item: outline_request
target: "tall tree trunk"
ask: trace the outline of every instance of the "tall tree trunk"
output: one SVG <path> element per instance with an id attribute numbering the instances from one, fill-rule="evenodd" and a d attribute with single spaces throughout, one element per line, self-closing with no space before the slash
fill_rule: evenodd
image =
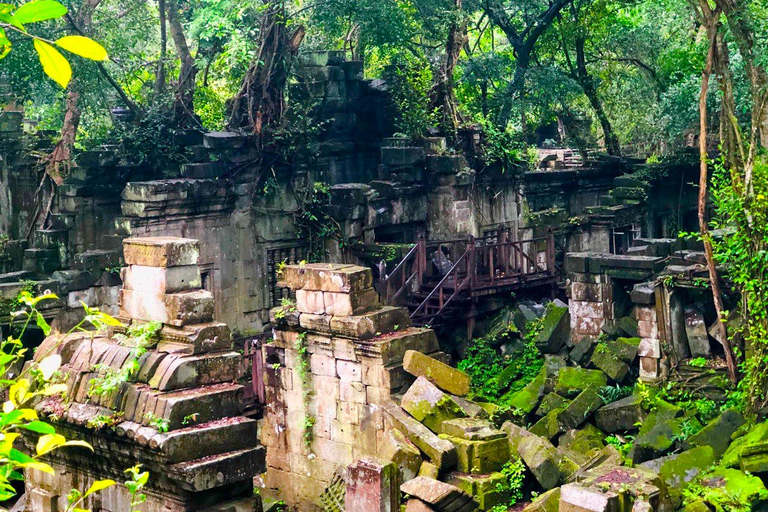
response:
<path id="1" fill-rule="evenodd" d="M 578 81 L 585 95 L 588 99 L 599 121 L 604 135 L 606 150 L 609 155 L 620 155 L 620 146 L 618 138 L 615 133 L 605 111 L 602 103 L 597 93 L 593 78 L 589 73 L 586 65 L 585 48 L 585 39 L 579 35 L 576 39 L 576 72 Z"/>
<path id="2" fill-rule="evenodd" d="M 703 17 L 706 23 L 709 45 L 705 68 L 702 72 L 702 81 L 699 99 L 699 148 L 700 168 L 698 206 L 698 217 L 700 234 L 704 244 L 705 254 L 714 303 L 718 319 L 718 325 L 724 349 L 729 376 L 734 384 L 738 378 L 736 365 L 724 321 L 724 308 L 719 280 L 716 267 L 710 235 L 706 218 L 706 212 L 708 177 L 707 127 L 707 96 L 710 77 L 713 71 L 717 48 L 717 33 L 719 25 L 719 11 L 711 11 L 706 0 L 700 0 Z"/>
<path id="3" fill-rule="evenodd" d="M 442 120 L 442 128 L 450 138 L 455 139 L 460 120 L 456 98 L 454 90 L 453 76 L 460 54 L 468 39 L 467 32 L 468 21 L 462 14 L 462 0 L 454 0 L 454 16 L 461 18 L 452 22 L 448 32 L 444 58 L 437 75 L 433 89 L 433 105 L 440 109 Z"/>
<path id="4" fill-rule="evenodd" d="M 757 127 L 760 145 L 768 149 L 768 95 L 768 71 L 763 65 L 756 61 L 754 53 L 755 37 L 755 32 L 749 9 L 744 0 L 716 0 L 716 4 L 727 18 L 728 25 L 744 62 L 746 71 L 750 81 L 750 89 L 752 97 L 751 115 L 753 127 Z"/>
<path id="5" fill-rule="evenodd" d="M 76 79 L 70 83 L 65 104 L 65 112 L 59 140 L 48 157 L 46 163 L 46 171 L 56 185 L 60 185 L 68 174 L 81 117 L 81 112 L 79 107 L 80 93 L 80 82 Z M 79 10 L 75 13 L 70 15 L 73 25 L 86 35 L 90 35 L 92 31 L 93 14 L 102 0 L 84 0 Z"/>
<path id="6" fill-rule="evenodd" d="M 260 41 L 258 55 L 250 65 L 239 91 L 230 104 L 229 127 L 237 129 L 248 129 L 256 134 L 261 134 L 266 127 L 274 125 L 282 119 L 284 108 L 284 94 L 290 65 L 299 48 L 305 33 L 304 28 L 300 26 L 292 34 L 288 34 L 286 8 L 283 0 L 276 1 L 264 0 L 267 10 L 262 17 L 259 37 Z"/>
<path id="7" fill-rule="evenodd" d="M 159 98 L 164 91 L 166 82 L 165 63 L 167 51 L 167 33 L 166 10 L 166 0 L 158 0 L 159 17 L 160 27 L 160 54 L 158 59 L 156 75 L 155 90 L 155 97 Z"/>
<path id="8" fill-rule="evenodd" d="M 181 64 L 175 93 L 174 114 L 177 121 L 181 126 L 193 126 L 197 124 L 194 112 L 194 103 L 195 81 L 198 69 L 190 51 L 179 16 L 179 9 L 176 0 L 165 0 L 167 9 L 166 13 L 169 27 Z"/>

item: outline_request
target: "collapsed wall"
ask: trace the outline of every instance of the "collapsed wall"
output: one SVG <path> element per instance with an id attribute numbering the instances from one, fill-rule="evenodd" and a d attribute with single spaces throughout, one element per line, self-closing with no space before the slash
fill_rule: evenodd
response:
<path id="1" fill-rule="evenodd" d="M 29 512 L 56 512 L 67 509 L 67 496 L 71 489 L 85 490 L 97 479 L 125 480 L 124 470 L 138 464 L 151 475 L 144 491 L 148 498 L 141 510 L 145 512 L 230 511 L 242 512 L 260 510 L 260 499 L 253 496 L 253 476 L 264 471 L 264 448 L 258 445 L 256 421 L 239 415 L 242 386 L 236 383 L 244 368 L 242 356 L 232 351 L 229 327 L 212 320 L 212 298 L 209 292 L 200 289 L 199 248 L 196 240 L 169 238 L 132 238 L 125 240 L 121 313 L 124 323 L 134 326 L 157 321 L 162 327 L 141 352 L 135 352 L 137 340 L 118 327 L 112 333 L 78 332 L 62 338 L 58 333 L 48 337 L 34 355 L 37 361 L 52 353 L 60 354 L 67 387 L 67 402 L 46 400 L 37 407 L 67 438 L 88 441 L 95 451 L 75 447 L 53 452 L 45 457 L 56 471 L 55 477 L 34 469 L 26 470 L 27 507 Z M 88 497 L 83 506 L 96 512 L 123 512 L 130 509 L 130 496 L 125 487 L 119 484 Z M 93 391 L 93 380 L 120 369 L 137 357 L 138 370 L 130 380 L 101 395 Z M 36 439 L 27 438 L 31 450 Z"/>
<path id="2" fill-rule="evenodd" d="M 406 309 L 379 305 L 377 293 L 373 290 L 371 269 L 352 265 L 330 264 L 287 265 L 282 271 L 282 284 L 296 291 L 296 304 L 273 309 L 274 340 L 264 347 L 267 398 L 261 442 L 267 447 L 266 485 L 291 505 L 300 505 L 302 510 L 318 507 L 322 496 L 333 482 L 335 475 L 360 459 L 378 456 L 391 426 L 385 421 L 385 409 L 391 395 L 407 388 L 414 378 L 403 369 L 403 358 L 407 350 L 414 350 L 442 358 L 434 330 L 412 327 Z"/>

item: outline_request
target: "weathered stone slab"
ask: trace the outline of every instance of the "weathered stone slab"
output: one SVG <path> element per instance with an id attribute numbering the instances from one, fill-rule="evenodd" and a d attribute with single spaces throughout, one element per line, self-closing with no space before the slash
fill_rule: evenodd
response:
<path id="1" fill-rule="evenodd" d="M 211 293 L 206 290 L 193 290 L 170 294 L 154 294 L 126 289 L 122 289 L 120 297 L 121 316 L 150 321 L 157 321 L 176 326 L 183 326 L 213 321 L 213 298 Z"/>
<path id="2" fill-rule="evenodd" d="M 421 476 L 402 484 L 400 487 L 401 492 L 418 499 L 428 504 L 438 512 L 469 512 L 476 509 L 478 505 L 467 493 L 452 485 L 425 477 Z"/>
<path id="3" fill-rule="evenodd" d="M 601 370 L 591 370 L 579 367 L 567 367 L 561 369 L 557 376 L 557 382 L 554 391 L 561 396 L 575 396 L 590 387 L 600 388 L 607 385 L 607 377 Z"/>
<path id="4" fill-rule="evenodd" d="M 534 340 L 537 346 L 545 353 L 556 353 L 569 341 L 570 335 L 570 321 L 567 307 L 560 307 L 551 302 L 548 306 L 545 314 L 540 321 L 541 330 Z"/>
<path id="5" fill-rule="evenodd" d="M 531 504 L 524 508 L 522 512 L 558 512 L 560 504 L 561 492 L 560 488 L 554 488 L 536 497 Z"/>
<path id="6" fill-rule="evenodd" d="M 642 407 L 642 398 L 638 395 L 631 395 L 600 408 L 596 413 L 595 420 L 597 427 L 602 431 L 608 433 L 613 433 L 633 430 L 637 428 L 637 424 L 642 422 L 647 415 Z"/>
<path id="7" fill-rule="evenodd" d="M 598 453 L 605 446 L 604 441 L 605 434 L 593 425 L 589 423 L 582 428 L 569 430 L 560 437 L 558 443 L 558 447 L 568 451 L 576 453 L 589 459 Z"/>
<path id="8" fill-rule="evenodd" d="M 374 285 L 370 268 L 344 264 L 318 263 L 316 264 L 288 265 L 283 268 L 280 284 L 289 288 L 297 290 L 299 289 L 330 292 L 350 293 L 363 291 L 369 289 Z"/>
<path id="9" fill-rule="evenodd" d="M 581 393 L 562 411 L 558 415 L 558 420 L 563 430 L 576 428 L 586 421 L 589 417 L 603 405 L 603 400 L 593 387 L 589 387 Z"/>
<path id="10" fill-rule="evenodd" d="M 595 339 L 590 336 L 583 336 L 579 341 L 575 343 L 568 356 L 576 363 L 580 365 L 586 365 L 591 357 L 596 344 Z"/>
<path id="11" fill-rule="evenodd" d="M 336 335 L 362 340 L 368 340 L 384 334 L 392 332 L 402 328 L 410 327 L 411 323 L 410 318 L 406 309 L 397 307 L 385 306 L 378 310 L 360 315 L 343 317 L 339 316 L 330 317 L 329 327 L 331 332 Z M 302 313 L 300 320 L 303 326 L 306 315 Z"/>
<path id="12" fill-rule="evenodd" d="M 531 435 L 521 438 L 517 448 L 520 455 L 525 464 L 531 471 L 541 486 L 546 490 L 552 489 L 559 483 L 561 476 L 556 448 L 548 441 L 540 437 Z"/>
<path id="13" fill-rule="evenodd" d="M 686 448 L 698 446 L 708 446 L 712 448 L 717 459 L 722 456 L 728 448 L 731 443 L 731 437 L 746 421 L 743 415 L 735 409 L 729 409 L 705 426 L 702 430 L 686 439 L 683 445 Z"/>
<path id="14" fill-rule="evenodd" d="M 199 245 L 197 240 L 172 237 L 134 237 L 123 240 L 125 264 L 130 265 L 138 265 L 150 267 L 169 267 L 189 265 L 197 265 L 199 256 Z"/>
<path id="15" fill-rule="evenodd" d="M 669 492 L 673 504 L 677 509 L 681 503 L 681 495 L 683 491 L 688 485 L 692 481 L 701 473 L 705 472 L 710 466 L 714 465 L 716 459 L 712 448 L 707 446 L 702 446 L 682 452 L 672 459 L 664 462 L 659 469 L 659 475 L 666 485 Z"/>
<path id="16" fill-rule="evenodd" d="M 402 363 L 406 352 L 414 351 L 426 354 L 433 354 L 439 350 L 439 346 L 435 332 L 430 329 L 410 327 L 399 329 L 391 333 L 379 336 L 368 342 L 355 344 L 356 354 L 380 358 L 383 365 L 392 365 Z"/>
<path id="17" fill-rule="evenodd" d="M 629 372 L 629 366 L 617 357 L 615 357 L 605 345 L 598 344 L 595 349 L 590 360 L 590 364 L 599 369 L 614 381 L 618 383 L 622 382 Z"/>
<path id="18" fill-rule="evenodd" d="M 446 440 L 440 438 L 426 427 L 412 417 L 393 402 L 385 403 L 383 407 L 394 427 L 399 429 L 407 438 L 429 457 L 432 462 L 441 470 L 446 470 L 455 465 L 457 460 L 457 455 L 453 444 Z"/>
<path id="19" fill-rule="evenodd" d="M 502 505 L 509 502 L 510 494 L 505 475 L 499 472 L 492 473 L 487 475 L 477 475 L 463 474 L 456 472 L 449 475 L 446 482 L 457 487 L 473 497 L 478 503 L 480 510 L 486 511 L 491 509 L 497 505 Z"/>
<path id="20" fill-rule="evenodd" d="M 406 438 L 404 434 L 396 429 L 391 429 L 387 434 L 379 452 L 379 456 L 383 459 L 392 461 L 398 468 L 402 477 L 402 481 L 407 481 L 418 476 L 422 463 L 422 457 L 418 448 Z"/>
<path id="21" fill-rule="evenodd" d="M 479 474 L 486 474 L 500 470 L 505 463 L 509 461 L 509 443 L 505 436 L 487 440 L 474 441 L 446 435 L 442 434 L 440 437 L 448 440 L 454 444 L 457 454 L 457 470 L 464 473 Z"/>
<path id="22" fill-rule="evenodd" d="M 162 374 L 156 373 L 149 381 L 149 386 L 163 391 L 228 382 L 237 382 L 243 373 L 242 356 L 236 352 L 228 352 L 176 358 L 173 362 Z"/>
<path id="23" fill-rule="evenodd" d="M 442 391 L 424 377 L 418 377 L 401 399 L 401 407 L 435 433 L 440 433 L 443 421 L 464 417 L 464 413 L 458 405 L 453 400 L 450 395 Z"/>
<path id="24" fill-rule="evenodd" d="M 201 277 L 198 265 L 188 265 L 172 267 L 154 267 L 138 265 L 130 265 L 121 269 L 123 286 L 127 289 L 153 294 L 159 294 L 172 293 L 201 288 Z"/>
<path id="25" fill-rule="evenodd" d="M 464 396 L 469 393 L 470 387 L 470 377 L 463 372 L 419 352 L 412 350 L 408 350 L 405 354 L 403 361 L 403 367 L 409 373 L 417 377 L 421 377 L 425 378 L 441 389 L 454 395 Z"/>
<path id="26" fill-rule="evenodd" d="M 182 462 L 199 459 L 220 453 L 244 449 L 251 447 L 258 441 L 257 424 L 255 420 L 243 418 L 217 420 L 194 429 L 188 428 L 159 435 L 151 440 L 150 448 L 159 450 L 170 463 Z M 189 426 L 193 426 L 197 423 L 193 420 Z"/>
<path id="27" fill-rule="evenodd" d="M 349 479 L 346 490 L 344 512 L 399 512 L 399 497 L 397 467 L 389 461 L 369 457 L 361 460 L 349 467 L 348 472 Z"/>
<path id="28" fill-rule="evenodd" d="M 571 400 L 564 398 L 556 393 L 552 392 L 546 395 L 542 400 L 536 412 L 536 415 L 541 416 L 545 416 L 555 409 L 565 409 L 570 404 Z"/>
<path id="29" fill-rule="evenodd" d="M 709 337 L 703 315 L 700 310 L 692 306 L 687 306 L 684 311 L 685 329 L 689 347 L 692 357 L 702 357 L 707 358 L 711 357 L 711 351 Z"/>

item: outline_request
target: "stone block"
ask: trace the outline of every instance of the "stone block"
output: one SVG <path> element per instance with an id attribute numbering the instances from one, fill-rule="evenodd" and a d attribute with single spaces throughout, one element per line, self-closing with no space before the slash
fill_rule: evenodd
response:
<path id="1" fill-rule="evenodd" d="M 296 291 L 296 309 L 301 313 L 307 313 L 315 315 L 325 315 L 325 306 L 323 297 L 323 293 L 324 292 L 300 289 Z"/>
<path id="2" fill-rule="evenodd" d="M 150 386 L 161 391 L 166 391 L 229 382 L 237 382 L 243 374 L 243 358 L 239 353 L 235 352 L 220 353 L 208 354 L 174 358 L 170 365 L 160 365 L 157 371 L 149 381 Z"/>
<path id="3" fill-rule="evenodd" d="M 719 458 L 725 453 L 731 443 L 731 437 L 747 422 L 741 413 L 734 409 L 728 409 L 715 419 L 710 422 L 699 432 L 688 437 L 683 444 L 684 448 L 700 446 L 708 446 L 712 448 L 716 457 Z"/>
<path id="4" fill-rule="evenodd" d="M 220 132 L 208 132 L 203 135 L 203 144 L 205 148 L 214 149 L 236 149 L 241 148 L 246 144 L 247 137 L 239 133 L 222 131 Z"/>
<path id="5" fill-rule="evenodd" d="M 396 429 L 391 429 L 385 436 L 384 441 L 379 451 L 379 457 L 393 462 L 399 469 L 403 481 L 407 481 L 418 476 L 422 463 L 422 458 L 421 453 L 417 447 L 407 439 L 403 433 Z"/>
<path id="6" fill-rule="evenodd" d="M 156 294 L 123 289 L 120 298 L 120 315 L 128 318 L 161 322 L 178 327 L 209 322 L 213 320 L 213 296 L 208 290 L 194 290 L 169 294 Z"/>
<path id="7" fill-rule="evenodd" d="M 506 433 L 500 430 L 495 429 L 491 423 L 485 420 L 472 418 L 458 418 L 460 419 L 447 420 L 442 423 L 441 428 L 441 433 L 458 438 L 471 441 L 486 441 L 508 437 Z"/>
<path id="8" fill-rule="evenodd" d="M 609 341 L 606 345 L 611 354 L 628 364 L 632 363 L 635 359 L 637 357 L 639 344 L 641 343 L 641 339 L 637 337 L 633 338 L 628 338 L 620 337 L 615 340 Z"/>
<path id="9" fill-rule="evenodd" d="M 221 453 L 249 448 L 253 446 L 258 440 L 256 420 L 237 418 L 214 421 L 193 429 L 187 428 L 159 435 L 151 441 L 150 448 L 158 449 L 169 463 L 181 462 L 199 459 Z"/>
<path id="10" fill-rule="evenodd" d="M 413 351 L 431 355 L 440 349 L 435 332 L 431 329 L 409 327 L 399 329 L 385 336 L 381 336 L 364 344 L 356 344 L 355 350 L 357 354 L 380 359 L 382 365 L 394 365 L 402 363 L 406 352 Z"/>
<path id="11" fill-rule="evenodd" d="M 441 426 L 444 421 L 463 417 L 464 413 L 448 393 L 446 394 L 424 377 L 418 377 L 401 399 L 401 407 L 433 432 L 437 433 L 441 432 Z"/>
<path id="12" fill-rule="evenodd" d="M 561 408 L 552 410 L 536 422 L 530 429 L 530 433 L 548 440 L 551 440 L 566 429 L 566 425 L 562 424 L 559 417 L 564 409 Z"/>
<path id="13" fill-rule="evenodd" d="M 656 381 L 661 375 L 661 366 L 660 359 L 652 357 L 640 357 L 639 375 L 640 379 L 647 381 Z"/>
<path id="14" fill-rule="evenodd" d="M 555 488 L 544 493 L 535 498 L 522 512 L 559 512 L 560 497 L 561 493 L 560 488 Z"/>
<path id="15" fill-rule="evenodd" d="M 452 485 L 422 476 L 421 476 L 404 483 L 400 487 L 401 492 L 418 499 L 426 503 L 438 512 L 470 512 L 478 507 L 478 505 L 469 494 Z"/>
<path id="16" fill-rule="evenodd" d="M 557 415 L 558 423 L 565 429 L 571 429 L 579 427 L 584 422 L 596 411 L 603 405 L 603 400 L 593 387 L 589 387 L 583 391 L 563 410 Z"/>
<path id="17" fill-rule="evenodd" d="M 429 457 L 432 462 L 441 470 L 446 470 L 455 465 L 457 460 L 457 456 L 456 451 L 452 443 L 439 437 L 392 402 L 383 405 L 383 406 L 389 420 L 395 428 L 399 429 L 407 438 Z"/>
<path id="18" fill-rule="evenodd" d="M 391 462 L 374 458 L 365 458 L 350 466 L 348 470 L 348 482 L 345 497 L 345 512 L 399 512 L 399 497 L 397 467 Z"/>
<path id="19" fill-rule="evenodd" d="M 638 423 L 642 423 L 646 416 L 646 414 L 642 406 L 642 398 L 638 395 L 631 395 L 607 405 L 598 410 L 595 417 L 596 426 L 605 433 L 614 433 L 628 431 L 636 429 Z"/>
<path id="20" fill-rule="evenodd" d="M 580 340 L 575 343 L 568 356 L 575 362 L 580 365 L 586 365 L 591 357 L 596 344 L 595 339 L 590 336 L 583 336 Z"/>
<path id="21" fill-rule="evenodd" d="M 336 316 L 349 316 L 358 315 L 379 308 L 380 306 L 378 294 L 373 288 L 352 293 L 332 292 L 322 292 L 324 305 L 325 314 Z M 297 300 L 300 292 L 304 290 L 297 290 Z"/>
<path id="22" fill-rule="evenodd" d="M 684 314 L 685 330 L 691 355 L 693 358 L 700 357 L 708 358 L 712 355 L 707 328 L 703 315 L 700 310 L 692 306 L 687 306 L 684 310 Z"/>
<path id="23" fill-rule="evenodd" d="M 556 353 L 570 340 L 570 322 L 567 307 L 560 307 L 551 302 L 548 306 L 545 314 L 540 321 L 541 330 L 534 340 L 537 346 L 545 353 Z"/>
<path id="24" fill-rule="evenodd" d="M 614 381 L 618 383 L 622 382 L 629 372 L 629 368 L 627 364 L 612 354 L 610 350 L 604 345 L 598 345 L 595 349 L 589 363 L 599 369 Z"/>
<path id="25" fill-rule="evenodd" d="M 645 305 L 655 305 L 655 283 L 651 282 L 646 282 L 635 284 L 629 298 L 633 303 Z"/>
<path id="26" fill-rule="evenodd" d="M 661 344 L 659 338 L 642 338 L 638 347 L 638 356 L 642 358 L 646 357 L 657 358 L 661 358 Z"/>
<path id="27" fill-rule="evenodd" d="M 211 352 L 228 350 L 232 349 L 231 331 L 226 324 L 217 322 L 186 325 L 182 328 L 165 325 L 161 332 L 161 339 L 157 346 L 158 352 L 181 353 L 190 355 Z"/>
<path id="28" fill-rule="evenodd" d="M 464 396 L 468 394 L 470 390 L 470 377 L 463 372 L 419 352 L 412 350 L 408 350 L 405 354 L 403 361 L 403 368 L 409 373 L 417 377 L 424 378 L 445 391 L 454 395 Z"/>
<path id="29" fill-rule="evenodd" d="M 335 316 L 330 318 L 330 330 L 337 335 L 362 340 L 368 340 L 398 330 L 394 327 L 403 328 L 411 327 L 410 318 L 406 309 L 397 307 L 385 306 L 378 310 L 360 315 L 344 317 Z M 305 314 L 300 317 L 303 326 Z"/>
<path id="30" fill-rule="evenodd" d="M 604 441 L 605 434 L 593 425 L 589 423 L 580 429 L 573 429 L 568 431 L 561 436 L 558 441 L 558 447 L 570 452 L 589 458 L 593 457 L 605 446 Z"/>
<path id="31" fill-rule="evenodd" d="M 547 440 L 534 435 L 529 435 L 520 440 L 518 447 L 518 452 L 526 465 L 531 471 L 536 479 L 545 490 L 553 489 L 559 482 L 561 476 L 556 448 Z"/>
<path id="32" fill-rule="evenodd" d="M 185 427 L 185 418 L 196 417 L 199 424 L 227 417 L 240 415 L 240 398 L 243 392 L 243 387 L 235 384 L 218 384 L 201 388 L 177 391 L 160 395 L 157 400 L 158 404 L 153 414 L 157 417 L 168 420 L 170 431 Z M 148 420 L 145 413 L 138 420 Z"/>
<path id="33" fill-rule="evenodd" d="M 554 390 L 559 395 L 568 397 L 577 395 L 589 387 L 599 388 L 607 385 L 607 377 L 601 370 L 591 370 L 579 367 L 567 367 L 561 369 L 557 375 L 557 381 Z"/>
<path id="34" fill-rule="evenodd" d="M 707 446 L 702 446 L 685 451 L 672 458 L 670 458 L 663 463 L 659 470 L 659 475 L 666 485 L 671 497 L 672 503 L 676 508 L 680 506 L 681 502 L 681 495 L 685 488 L 699 475 L 715 464 L 716 459 L 712 448 Z"/>
<path id="35" fill-rule="evenodd" d="M 681 436 L 683 420 L 683 411 L 678 408 L 663 404 L 648 415 L 644 421 L 627 456 L 636 464 L 662 456 L 672 449 L 675 443 L 675 439 Z"/>
<path id="36" fill-rule="evenodd" d="M 365 267 L 343 264 L 317 263 L 318 264 L 288 265 L 283 268 L 280 285 L 296 290 L 300 289 L 317 291 L 349 293 L 360 292 L 369 289 L 373 286 L 373 282 L 371 270 Z"/>
<path id="37" fill-rule="evenodd" d="M 473 497 L 477 501 L 480 510 L 486 511 L 491 509 L 497 505 L 503 505 L 509 502 L 510 496 L 510 491 L 507 484 L 505 475 L 501 473 L 497 472 L 486 475 L 478 475 L 462 474 L 457 472 L 449 475 L 446 482 L 457 487 Z"/>
<path id="38" fill-rule="evenodd" d="M 560 488 L 561 493 L 559 507 L 559 512 L 621 512 L 623 503 L 619 494 L 615 492 L 605 491 L 596 487 L 586 487 L 580 484 L 573 483 L 565 485 Z"/>
<path id="39" fill-rule="evenodd" d="M 638 337 L 638 329 L 637 320 L 631 317 L 627 316 L 621 318 L 616 322 L 617 326 L 626 336 L 633 337 Z"/>
<path id="40" fill-rule="evenodd" d="M 197 240 L 173 237 L 131 237 L 123 241 L 125 264 L 130 265 L 138 265 L 152 267 L 169 267 L 189 265 L 197 265 L 199 257 L 199 244 Z"/>

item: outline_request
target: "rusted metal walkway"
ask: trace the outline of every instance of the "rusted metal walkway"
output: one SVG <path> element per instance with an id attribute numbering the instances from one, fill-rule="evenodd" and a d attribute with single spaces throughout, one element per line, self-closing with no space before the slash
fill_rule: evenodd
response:
<path id="1" fill-rule="evenodd" d="M 388 304 L 405 306 L 409 308 L 414 325 L 435 327 L 449 320 L 468 319 L 470 332 L 472 319 L 476 313 L 477 298 L 546 286 L 555 287 L 559 271 L 556 264 L 556 242 L 553 232 L 544 237 L 512 241 L 508 230 L 500 230 L 494 235 L 481 238 L 469 237 L 463 240 L 431 241 L 420 239 L 390 273 L 379 281 L 378 288 L 382 301 Z"/>

